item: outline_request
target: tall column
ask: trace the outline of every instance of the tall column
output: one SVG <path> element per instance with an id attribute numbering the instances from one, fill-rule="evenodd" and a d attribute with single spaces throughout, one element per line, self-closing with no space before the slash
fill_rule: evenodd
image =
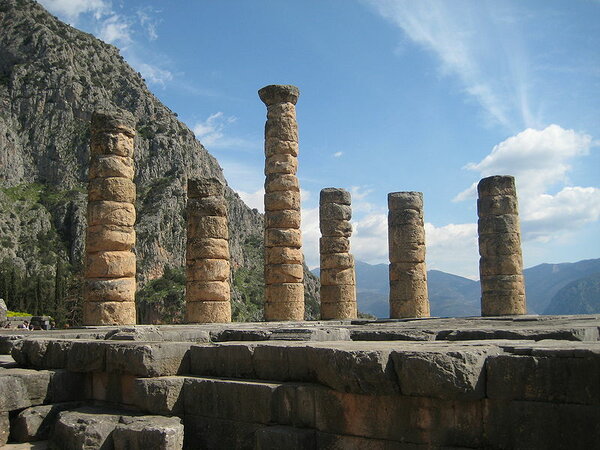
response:
<path id="1" fill-rule="evenodd" d="M 429 317 L 430 311 L 428 296 L 425 257 L 425 236 L 423 216 L 423 195 L 419 192 L 397 192 L 388 194 L 388 239 L 390 264 L 389 268 L 390 290 L 390 318 Z"/>
<path id="2" fill-rule="evenodd" d="M 258 94 L 267 107 L 267 121 L 265 127 L 265 173 L 266 177 L 264 202 L 265 210 L 265 295 L 264 318 L 269 321 L 284 320 L 304 320 L 303 257 L 301 249 L 300 212 L 300 192 L 298 179 L 296 175 L 298 164 L 298 135 L 295 106 L 299 95 L 298 87 L 287 85 L 270 85 L 259 90 Z"/>
<path id="3" fill-rule="evenodd" d="M 320 228 L 322 236 L 320 240 L 320 277 L 321 319 L 349 319 L 357 317 L 354 257 L 349 253 L 350 247 L 349 238 L 352 232 L 352 227 L 349 221 L 351 217 L 351 196 L 349 192 L 342 189 L 326 188 L 320 191 Z"/>
<path id="4" fill-rule="evenodd" d="M 227 206 L 224 196 L 224 186 L 217 178 L 188 179 L 187 224 L 186 281 L 186 322 L 191 323 L 231 322 L 230 285 L 229 238 L 227 216 Z"/>
<path id="5" fill-rule="evenodd" d="M 136 257 L 132 250 L 135 244 L 135 236 L 134 225 L 136 217 L 135 207 L 136 189 L 133 181 L 134 173 L 133 155 L 134 151 L 134 119 L 129 113 L 122 111 L 111 114 L 99 112 L 92 114 L 88 196 L 83 319 L 85 325 L 127 325 L 136 323 L 135 297 L 136 285 Z"/>
<path id="6" fill-rule="evenodd" d="M 478 185 L 478 192 L 479 198 L 477 203 L 480 263 L 480 278 L 482 294 L 481 300 L 482 316 L 488 316 L 526 314 L 526 305 L 524 279 L 522 268 L 522 259 L 517 197 L 514 176 L 491 176 L 481 180 Z"/>

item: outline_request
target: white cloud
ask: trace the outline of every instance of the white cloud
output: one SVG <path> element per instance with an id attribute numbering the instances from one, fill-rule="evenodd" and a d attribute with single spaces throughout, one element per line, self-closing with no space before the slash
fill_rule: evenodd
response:
<path id="1" fill-rule="evenodd" d="M 218 113 L 211 114 L 205 121 L 196 123 L 192 128 L 192 129 L 197 137 L 204 145 L 209 147 L 213 146 L 217 146 L 221 143 L 225 137 L 224 132 L 225 128 L 230 124 L 236 121 L 236 118 L 232 116 L 227 117 L 221 112 L 216 112 Z"/>
<path id="2" fill-rule="evenodd" d="M 146 7 L 140 9 L 136 11 L 141 27 L 144 29 L 149 40 L 156 40 L 158 37 L 157 30 L 157 25 L 159 21 L 155 18 L 154 14 L 161 12 L 150 7 Z"/>
<path id="3" fill-rule="evenodd" d="M 437 227 L 430 223 L 425 223 L 426 241 L 426 256 L 428 269 L 437 269 L 474 279 L 478 279 L 478 263 L 479 259 L 477 239 L 477 224 L 473 223 L 459 224 L 449 224 L 441 227 Z"/>
<path id="4" fill-rule="evenodd" d="M 150 64 L 148 63 L 140 62 L 135 64 L 135 66 L 142 75 L 144 79 L 150 83 L 164 87 L 167 83 L 173 79 L 173 75 L 172 72 Z"/>
<path id="5" fill-rule="evenodd" d="M 245 204 L 251 208 L 255 208 L 262 213 L 264 212 L 264 189 L 261 188 L 253 192 L 247 192 L 240 190 L 236 190 L 236 191 Z"/>
<path id="6" fill-rule="evenodd" d="M 320 262 L 319 255 L 319 240 L 320 236 L 319 219 L 319 208 L 309 208 L 303 207 L 301 211 L 301 225 L 303 244 L 302 248 L 307 266 L 311 269 L 318 267 Z"/>
<path id="7" fill-rule="evenodd" d="M 333 154 L 332 156 L 335 158 L 338 158 L 342 156 L 343 154 L 342 150 L 334 153 Z"/>
<path id="8" fill-rule="evenodd" d="M 105 42 L 114 44 L 118 43 L 122 46 L 126 46 L 130 44 L 134 40 L 132 40 L 130 24 L 122 17 L 117 14 L 113 14 L 99 23 L 98 35 L 100 39 L 104 40 Z"/>
<path id="9" fill-rule="evenodd" d="M 494 121 L 511 129 L 534 125 L 536 121 L 530 112 L 529 101 L 528 64 L 519 37 L 519 20 L 507 20 L 507 10 L 499 11 L 503 6 L 488 2 L 475 2 L 467 0 L 444 1 L 432 0 L 363 0 L 383 17 L 401 29 L 410 40 L 430 51 L 438 58 L 443 75 L 456 76 L 470 98 L 474 98 Z M 514 125 L 515 118 L 520 120 Z"/>
<path id="10" fill-rule="evenodd" d="M 551 125 L 542 130 L 527 129 L 495 146 L 490 153 L 478 163 L 468 163 L 465 168 L 479 173 L 481 177 L 496 175 L 511 175 L 515 176 L 519 200 L 523 234 L 524 240 L 535 240 L 546 242 L 576 230 L 586 223 L 597 221 L 600 216 L 600 189 L 593 187 L 580 187 L 571 185 L 568 175 L 571 168 L 571 162 L 576 158 L 588 155 L 595 144 L 589 135 L 565 129 L 557 125 Z M 455 197 L 457 201 L 476 198 L 476 183 Z M 549 193 L 559 188 L 556 194 Z"/>
<path id="11" fill-rule="evenodd" d="M 94 14 L 97 19 L 110 11 L 110 3 L 100 0 L 38 0 L 42 5 L 52 13 L 58 16 L 62 19 L 72 24 L 75 24 L 81 14 L 90 13 Z"/>

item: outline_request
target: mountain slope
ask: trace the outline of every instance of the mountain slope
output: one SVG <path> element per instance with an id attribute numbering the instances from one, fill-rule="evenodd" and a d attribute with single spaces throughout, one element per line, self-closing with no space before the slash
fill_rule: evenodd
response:
<path id="1" fill-rule="evenodd" d="M 93 110 L 120 108 L 130 111 L 138 121 L 135 145 L 135 180 L 138 194 L 136 230 L 137 234 L 138 280 L 142 286 L 149 280 L 159 278 L 166 267 L 182 267 L 185 256 L 185 191 L 187 178 L 213 176 L 225 181 L 220 166 L 182 122 L 148 90 L 142 77 L 126 63 L 116 48 L 61 22 L 31 0 L 3 0 L 0 4 L 0 170 L 0 243 L 0 259 L 24 276 L 43 273 L 50 277 L 59 263 L 67 265 L 77 274 L 81 266 L 84 246 L 87 171 L 89 156 L 89 121 Z M 261 283 L 262 262 L 258 256 L 262 247 L 262 215 L 246 206 L 235 192 L 228 188 L 226 194 L 229 204 L 232 265 L 234 272 L 243 267 L 252 274 L 250 284 Z M 307 279 L 308 298 L 313 314 L 317 304 L 315 279 L 309 275 Z M 58 236 L 45 254 L 42 250 L 43 235 L 50 232 Z M 237 283 L 233 298 L 240 300 L 245 285 Z M 25 212 L 34 210 L 32 219 L 24 223 Z M 39 258 L 43 252 L 48 258 Z"/>
<path id="2" fill-rule="evenodd" d="M 554 314 L 558 315 L 567 314 L 595 314 L 600 313 L 600 272 L 592 275 L 578 279 L 569 283 L 558 291 L 552 299 L 543 314 Z"/>

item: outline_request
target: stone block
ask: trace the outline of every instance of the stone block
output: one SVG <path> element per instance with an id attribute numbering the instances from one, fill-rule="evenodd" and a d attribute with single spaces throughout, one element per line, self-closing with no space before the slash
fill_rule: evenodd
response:
<path id="1" fill-rule="evenodd" d="M 104 372 L 106 367 L 106 350 L 109 344 L 108 342 L 99 341 L 75 340 L 72 344 L 68 352 L 67 369 L 72 372 Z"/>
<path id="2" fill-rule="evenodd" d="M 190 178 L 187 182 L 187 197 L 190 198 L 219 197 L 224 196 L 224 183 L 216 178 L 213 177 L 209 178 Z"/>
<path id="3" fill-rule="evenodd" d="M 524 294 L 520 294 L 509 290 L 503 290 L 501 291 L 488 291 L 482 294 L 481 308 L 482 312 L 482 316 L 490 316 L 517 315 L 526 314 L 526 298 Z"/>
<path id="4" fill-rule="evenodd" d="M 357 305 L 356 300 L 350 300 L 350 297 L 345 297 L 349 299 L 346 301 L 341 301 L 334 303 L 321 303 L 320 312 L 320 316 L 322 320 L 337 319 L 355 319 L 357 316 Z"/>
<path id="5" fill-rule="evenodd" d="M 319 209 L 320 224 L 330 220 L 338 220 L 349 221 L 352 216 L 352 209 L 350 205 L 341 204 L 335 203 L 321 203 Z"/>
<path id="6" fill-rule="evenodd" d="M 481 179 L 477 187 L 478 195 L 481 197 L 485 197 L 501 195 L 516 195 L 515 179 L 511 176 L 503 176 L 495 175 L 497 176 L 492 176 Z"/>
<path id="7" fill-rule="evenodd" d="M 122 416 L 119 422 L 116 426 L 112 434 L 115 449 L 179 450 L 183 449 L 184 437 L 184 427 L 180 418 L 176 417 L 145 416 L 137 417 L 132 417 Z"/>
<path id="8" fill-rule="evenodd" d="M 478 240 L 479 242 L 479 252 L 480 256 L 490 258 L 498 257 L 500 258 L 507 255 L 520 254 L 521 252 L 521 245 L 520 234 L 516 233 L 501 233 L 503 234 L 485 235 L 480 235 Z"/>
<path id="9" fill-rule="evenodd" d="M 348 238 L 344 237 L 321 237 L 319 241 L 321 255 L 327 254 L 340 253 L 348 253 L 350 249 L 350 243 Z"/>
<path id="10" fill-rule="evenodd" d="M 187 240 L 187 248 L 186 257 L 188 260 L 205 259 L 224 259 L 228 260 L 230 256 L 228 240 L 223 239 L 201 238 L 192 238 Z"/>
<path id="11" fill-rule="evenodd" d="M 301 214 L 299 210 L 280 210 L 278 211 L 269 211 L 265 216 L 265 228 L 290 228 L 299 229 L 301 224 Z"/>
<path id="12" fill-rule="evenodd" d="M 88 400 L 90 393 L 89 378 L 83 373 L 70 372 L 66 370 L 59 369 L 51 371 L 51 380 L 45 400 L 45 403 L 56 403 Z"/>
<path id="13" fill-rule="evenodd" d="M 192 343 L 180 342 L 157 342 L 141 343 L 135 342 L 133 343 L 121 343 L 108 345 L 106 353 L 106 372 L 134 375 L 140 377 L 152 377 L 178 375 L 189 371 L 189 350 Z"/>
<path id="14" fill-rule="evenodd" d="M 556 349 L 555 357 L 540 357 L 509 355 L 501 355 L 490 357 L 487 363 L 487 396 L 491 399 L 536 401 L 543 402 L 600 405 L 600 355 L 585 357 L 560 357 L 560 349 Z"/>
<path id="15" fill-rule="evenodd" d="M 333 203 L 343 205 L 351 205 L 351 193 L 346 190 L 339 188 L 323 188 L 320 192 L 319 204 L 329 203 Z"/>
<path id="16" fill-rule="evenodd" d="M 424 227 L 419 226 L 415 227 L 411 226 L 402 225 L 398 226 L 389 226 L 389 246 L 397 246 L 401 247 L 415 243 L 422 245 L 425 243 L 425 234 Z"/>
<path id="17" fill-rule="evenodd" d="M 523 269 L 523 265 L 521 251 L 510 255 L 506 255 L 489 257 L 481 257 L 479 264 L 480 276 L 501 275 L 508 275 L 521 274 Z"/>
<path id="18" fill-rule="evenodd" d="M 487 400 L 485 404 L 485 413 L 483 419 L 485 440 L 483 448 L 560 449 L 581 449 L 596 448 L 600 438 L 600 408 L 596 405 L 567 404 L 539 402 Z"/>
<path id="19" fill-rule="evenodd" d="M 290 190 L 284 191 L 268 192 L 264 194 L 264 206 L 268 216 L 271 211 L 293 210 L 300 211 L 300 192 Z"/>
<path id="20" fill-rule="evenodd" d="M 265 264 L 302 264 L 304 260 L 303 254 L 300 248 L 282 247 L 265 247 Z"/>
<path id="21" fill-rule="evenodd" d="M 264 424 L 242 422 L 199 416 L 195 416 L 186 414 L 184 418 L 185 436 L 185 448 L 215 449 L 255 450 L 255 435 L 256 431 L 264 427 Z"/>
<path id="22" fill-rule="evenodd" d="M 3 369 L 0 373 L 0 413 L 11 411 L 28 407 L 34 405 L 38 405 L 43 404 L 48 396 L 48 392 L 53 372 L 49 371 L 39 371 L 27 369 Z"/>
<path id="23" fill-rule="evenodd" d="M 102 132 L 117 133 L 121 133 L 132 138 L 135 134 L 135 117 L 129 112 L 122 109 L 113 109 L 109 110 L 100 110 L 92 112 L 91 121 L 92 136 Z"/>
<path id="24" fill-rule="evenodd" d="M 196 415 L 237 421 L 261 423 L 266 424 L 276 422 L 277 418 L 274 414 L 276 407 L 273 401 L 274 392 L 280 387 L 280 383 L 261 382 L 246 380 L 230 380 L 215 378 L 206 378 L 186 377 L 184 384 L 184 409 L 186 415 Z"/>
<path id="25" fill-rule="evenodd" d="M 355 301 L 356 297 L 356 289 L 355 285 L 321 285 L 320 293 L 321 301 L 321 306 L 326 303 L 350 302 Z"/>
<path id="26" fill-rule="evenodd" d="M 405 395 L 417 397 L 431 397 L 452 400 L 471 400 L 484 398 L 486 394 L 485 364 L 488 357 L 499 353 L 498 347 L 469 346 L 461 347 L 456 345 L 451 348 L 445 347 L 439 350 L 427 349 L 422 351 L 412 350 L 394 350 L 390 357 L 393 362 L 401 393 Z"/>
<path id="27" fill-rule="evenodd" d="M 420 192 L 396 192 L 388 194 L 388 210 L 399 210 L 410 209 L 418 211 L 423 211 L 423 194 Z"/>
<path id="28" fill-rule="evenodd" d="M 303 346 L 297 346 L 293 345 L 285 346 L 281 345 L 257 344 L 253 350 L 252 357 L 253 371 L 255 378 L 266 380 L 289 381 L 299 382 L 300 381 L 314 381 L 314 377 L 312 369 L 309 363 L 308 355 L 309 351 Z M 296 394 L 286 389 L 282 394 L 282 398 L 286 398 L 293 394 L 295 399 Z M 287 404 L 291 402 L 291 400 L 282 403 Z M 294 392 L 297 387 L 293 387 Z M 291 411 L 289 415 L 294 415 Z"/>
<path id="29" fill-rule="evenodd" d="M 265 192 L 291 191 L 299 192 L 300 191 L 298 178 L 294 175 L 290 174 L 281 174 L 277 173 L 267 175 L 264 184 Z"/>
<path id="30" fill-rule="evenodd" d="M 415 298 L 428 298 L 427 281 L 421 274 L 416 275 L 407 274 L 398 280 L 390 280 L 390 300 L 398 301 L 407 300 Z"/>
<path id="31" fill-rule="evenodd" d="M 127 277 L 121 278 L 107 279 L 99 278 L 94 279 L 92 278 L 84 280 L 84 297 L 87 302 L 104 302 L 108 301 L 123 302 L 135 302 L 136 282 L 135 277 Z"/>
<path id="32" fill-rule="evenodd" d="M 136 311 L 134 302 L 83 302 L 83 323 L 87 325 L 132 325 L 136 324 Z"/>
<path id="33" fill-rule="evenodd" d="M 50 443 L 56 448 L 67 450 L 96 449 L 108 449 L 113 448 L 112 433 L 119 422 L 120 418 L 120 414 L 106 412 L 97 408 L 86 407 L 71 411 L 64 411 L 60 413 L 56 422 Z"/>
<path id="34" fill-rule="evenodd" d="M 290 174 L 294 175 L 297 173 L 298 165 L 298 159 L 292 155 L 284 154 L 276 154 L 266 158 L 265 165 L 265 175 L 274 174 L 278 173 L 281 174 Z"/>
<path id="35" fill-rule="evenodd" d="M 389 281 L 395 281 L 406 280 L 410 282 L 413 280 L 417 280 L 421 279 L 426 280 L 426 265 L 423 261 L 423 263 L 391 263 L 389 266 Z"/>
<path id="36" fill-rule="evenodd" d="M 230 299 L 230 284 L 226 281 L 188 281 L 186 284 L 186 296 L 185 294 L 186 301 L 194 302 L 205 301 L 228 302 Z"/>
<path id="37" fill-rule="evenodd" d="M 391 263 L 399 263 L 404 262 L 421 263 L 425 262 L 425 253 L 426 249 L 425 245 L 417 243 L 406 243 L 401 246 L 389 244 L 389 258 Z"/>
<path id="38" fill-rule="evenodd" d="M 289 301 L 265 302 L 264 307 L 264 318 L 268 321 L 300 321 L 304 320 L 304 299 L 302 294 L 302 301 Z M 282 286 L 280 285 L 272 285 L 266 287 L 267 297 L 273 297 L 273 294 L 269 295 L 270 289 L 274 286 Z M 294 291 L 294 296 L 299 297 L 298 291 Z"/>
<path id="39" fill-rule="evenodd" d="M 186 279 L 192 281 L 225 281 L 229 279 L 231 270 L 229 261 L 225 259 L 195 259 L 187 262 L 186 269 Z"/>
<path id="40" fill-rule="evenodd" d="M 196 302 L 192 301 L 186 301 L 186 323 L 226 323 L 231 322 L 231 305 L 229 301 L 200 301 Z"/>
<path id="41" fill-rule="evenodd" d="M 188 220 L 187 229 L 188 236 L 194 236 L 202 238 L 229 239 L 228 221 L 226 217 L 216 216 L 204 216 L 200 217 L 196 217 L 194 221 Z"/>
<path id="42" fill-rule="evenodd" d="M 345 220 L 336 220 L 332 219 L 328 220 L 326 219 L 320 221 L 320 230 L 323 236 L 331 236 L 346 237 L 350 237 L 352 233 L 352 227 L 351 223 Z"/>
<path id="43" fill-rule="evenodd" d="M 255 378 L 255 374 L 252 360 L 255 344 L 224 344 L 222 345 L 192 345 L 190 350 L 191 374 L 195 375 L 228 377 L 239 378 Z"/>
<path id="44" fill-rule="evenodd" d="M 280 116 L 269 118 L 265 125 L 265 140 L 268 141 L 273 138 L 280 140 L 296 142 L 298 141 L 298 132 L 296 118 L 289 116 Z"/>
<path id="45" fill-rule="evenodd" d="M 195 198 L 188 198 L 187 203 L 187 213 L 188 221 L 193 222 L 197 220 L 198 218 L 206 216 L 214 216 L 227 217 L 228 212 L 226 200 L 221 196 L 209 196 L 211 197 Z"/>
<path id="46" fill-rule="evenodd" d="M 277 113 L 277 115 L 281 114 L 281 107 L 277 104 L 284 103 L 290 103 L 294 106 L 296 104 L 299 96 L 299 91 L 298 87 L 291 85 L 269 85 L 260 89 L 258 92 L 260 99 L 269 107 L 268 109 L 273 111 L 273 114 Z"/>
<path id="47" fill-rule="evenodd" d="M 429 317 L 430 313 L 430 308 L 428 298 L 426 295 L 414 295 L 411 297 L 406 297 L 400 298 L 392 289 L 390 292 L 390 318 L 408 318 Z"/>
<path id="48" fill-rule="evenodd" d="M 269 426 L 256 431 L 256 450 L 263 450 L 296 449 L 326 448 L 327 447 L 317 447 L 315 431 L 314 430 L 283 426 Z"/>
<path id="49" fill-rule="evenodd" d="M 134 138 L 121 133 L 92 133 L 90 144 L 91 155 L 112 155 L 132 158 L 134 153 Z"/>
<path id="50" fill-rule="evenodd" d="M 86 231 L 86 252 L 89 253 L 108 250 L 113 251 L 131 251 L 135 245 L 136 239 L 135 229 L 131 226 L 97 225 L 88 227 Z"/>
<path id="51" fill-rule="evenodd" d="M 353 285 L 356 283 L 355 278 L 355 273 L 354 268 L 348 268 L 344 269 L 336 268 L 329 269 L 320 269 L 320 278 L 321 286 Z"/>
<path id="52" fill-rule="evenodd" d="M 510 195 L 497 195 L 495 196 L 482 197 L 477 200 L 477 213 L 480 218 L 492 215 L 501 215 L 510 214 L 514 215 L 518 214 L 518 201 L 516 196 Z"/>
<path id="53" fill-rule="evenodd" d="M 4 446 L 7 442 L 9 437 L 10 431 L 10 427 L 9 412 L 0 412 L 0 447 Z"/>
<path id="54" fill-rule="evenodd" d="M 160 415 L 183 415 L 184 397 L 183 388 L 185 378 L 180 376 L 162 376 L 155 378 L 138 378 L 134 380 L 133 387 L 133 404 L 144 412 Z"/>
<path id="55" fill-rule="evenodd" d="M 133 203 L 117 201 L 90 201 L 88 204 L 87 214 L 88 226 L 101 225 L 114 225 L 120 227 L 131 227 L 135 224 L 136 216 L 135 207 Z"/>
<path id="56" fill-rule="evenodd" d="M 295 283 L 302 283 L 304 276 L 303 266 L 300 264 L 278 264 L 274 265 L 265 265 L 265 283 L 268 284 Z"/>
<path id="57" fill-rule="evenodd" d="M 520 233 L 520 228 L 519 217 L 515 214 L 505 214 L 503 215 L 498 215 L 486 216 L 478 219 L 478 235 L 502 233 Z"/>
<path id="58" fill-rule="evenodd" d="M 406 209 L 402 209 L 398 210 L 390 210 L 388 213 L 388 227 L 423 227 L 424 225 L 423 214 L 422 210 Z"/>
<path id="59" fill-rule="evenodd" d="M 519 294 L 525 294 L 524 277 L 521 273 L 517 275 L 490 275 L 481 277 L 481 284 L 482 292 L 504 291 L 504 290 Z"/>
<path id="60" fill-rule="evenodd" d="M 130 179 L 134 179 L 134 172 L 133 159 L 129 157 L 125 157 L 116 155 L 93 155 L 90 161 L 89 168 L 89 179 L 96 178 L 121 177 Z"/>
<path id="61" fill-rule="evenodd" d="M 297 229 L 265 229 L 265 247 L 282 247 L 301 248 L 302 244 L 302 239 L 301 230 Z"/>
<path id="62" fill-rule="evenodd" d="M 282 283 L 280 284 L 276 284 L 266 285 L 265 298 L 266 302 L 275 304 L 276 303 L 287 302 L 304 304 L 304 287 L 302 283 Z"/>
<path id="63" fill-rule="evenodd" d="M 296 112 L 295 108 L 294 103 L 288 102 L 278 103 L 271 105 L 267 108 L 267 117 L 270 119 L 277 119 L 282 117 L 285 118 L 296 118 Z"/>
<path id="64" fill-rule="evenodd" d="M 89 180 L 88 187 L 88 202 L 104 201 L 121 202 L 135 203 L 136 197 L 136 188 L 134 182 L 130 179 L 119 177 L 111 177 L 107 178 L 96 178 Z"/>
<path id="65" fill-rule="evenodd" d="M 354 268 L 354 258 L 352 254 L 346 253 L 332 253 L 328 254 L 320 254 L 320 270 L 329 269 L 343 269 Z"/>
<path id="66" fill-rule="evenodd" d="M 11 429 L 11 440 L 19 443 L 39 441 L 48 439 L 51 433 L 58 415 L 61 412 L 70 409 L 74 409 L 82 406 L 81 402 L 69 402 L 67 403 L 60 403 L 30 407 L 22 411 L 12 420 Z"/>
<path id="67" fill-rule="evenodd" d="M 281 138 L 270 137 L 265 143 L 265 156 L 269 157 L 278 154 L 288 154 L 294 156 L 298 156 L 299 152 L 299 147 L 298 142 L 280 139 Z"/>
<path id="68" fill-rule="evenodd" d="M 406 443 L 381 439 L 373 439 L 366 437 L 362 437 L 321 432 L 316 432 L 315 435 L 316 442 L 313 448 L 333 450 L 343 450 L 347 449 L 366 450 L 422 450 L 434 448 L 439 449 L 441 447 L 434 447 L 416 444 Z M 443 450 L 461 450 L 459 449 L 452 449 L 448 447 L 443 447 Z"/>
<path id="69" fill-rule="evenodd" d="M 101 251 L 94 253 L 88 253 L 86 256 L 86 263 L 85 272 L 86 278 L 112 278 L 135 277 L 136 271 L 136 255 L 130 251 Z"/>

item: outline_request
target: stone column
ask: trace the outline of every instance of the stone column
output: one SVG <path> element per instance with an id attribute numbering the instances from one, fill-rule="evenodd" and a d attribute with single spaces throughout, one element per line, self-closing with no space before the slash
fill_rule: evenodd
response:
<path id="1" fill-rule="evenodd" d="M 491 176 L 481 180 L 478 185 L 478 192 L 479 198 L 477 203 L 480 263 L 480 278 L 482 294 L 481 300 L 482 316 L 488 316 L 526 314 L 525 288 L 522 267 L 522 259 L 517 197 L 514 176 Z"/>
<path id="2" fill-rule="evenodd" d="M 428 296 L 425 257 L 425 236 L 423 216 L 423 195 L 419 192 L 397 192 L 388 194 L 388 239 L 390 264 L 389 268 L 390 290 L 390 318 L 429 317 L 430 311 Z"/>
<path id="3" fill-rule="evenodd" d="M 136 256 L 132 250 L 135 244 L 135 236 L 134 225 L 136 217 L 135 207 L 136 191 L 133 180 L 134 174 L 133 154 L 134 150 L 134 119 L 129 113 L 122 111 L 110 114 L 97 112 L 92 115 L 88 196 L 83 321 L 85 325 L 127 325 L 136 323 L 135 297 L 136 285 Z"/>
<path id="4" fill-rule="evenodd" d="M 286 85 L 270 85 L 259 90 L 259 96 L 267 107 L 267 120 L 265 128 L 265 173 L 266 177 L 264 202 L 265 208 L 265 297 L 264 318 L 269 321 L 284 320 L 304 320 L 303 257 L 301 249 L 300 212 L 300 194 L 299 183 L 296 175 L 298 164 L 298 135 L 295 106 L 299 95 L 298 87 Z"/>
<path id="5" fill-rule="evenodd" d="M 227 206 L 224 196 L 224 186 L 216 177 L 206 179 L 188 179 L 186 277 L 186 322 L 191 323 L 231 322 L 230 285 L 230 268 L 228 238 Z"/>
<path id="6" fill-rule="evenodd" d="M 350 247 L 349 238 L 352 232 L 352 227 L 349 221 L 351 217 L 351 194 L 343 189 L 325 188 L 320 191 L 320 229 L 322 236 L 320 240 L 320 277 L 321 319 L 351 319 L 357 317 L 354 257 L 349 253 Z"/>

